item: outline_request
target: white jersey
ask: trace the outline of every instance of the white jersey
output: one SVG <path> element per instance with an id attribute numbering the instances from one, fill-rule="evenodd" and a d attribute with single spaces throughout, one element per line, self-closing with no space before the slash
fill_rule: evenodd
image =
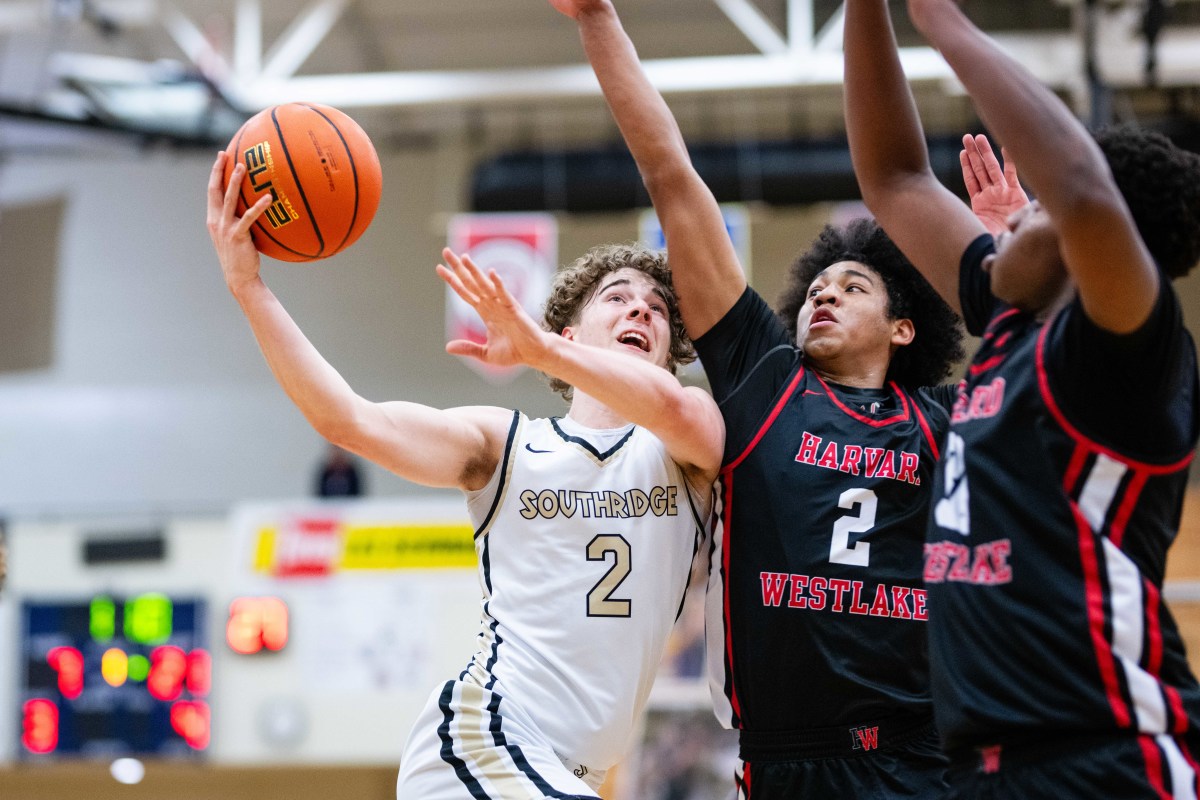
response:
<path id="1" fill-rule="evenodd" d="M 463 676 L 513 702 L 539 727 L 559 756 L 601 771 L 623 756 L 655 677 L 665 643 L 682 604 L 693 559 L 708 530 L 697 509 L 709 509 L 710 498 L 697 498 L 658 437 L 634 425 L 613 431 L 594 431 L 565 419 L 529 419 L 515 412 L 504 456 L 488 486 L 468 496 L 483 593 L 481 628 L 476 652 Z"/>

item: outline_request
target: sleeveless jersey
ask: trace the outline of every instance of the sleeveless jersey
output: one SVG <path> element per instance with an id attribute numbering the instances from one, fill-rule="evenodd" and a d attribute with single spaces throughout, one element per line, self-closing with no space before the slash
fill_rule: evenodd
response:
<path id="1" fill-rule="evenodd" d="M 1157 304 L 1144 328 L 1124 337 L 1106 332 L 1089 322 L 1078 297 L 1045 323 L 994 300 L 978 263 L 993 250 L 990 237 L 981 237 L 965 254 L 960 285 L 968 328 L 983 339 L 960 390 L 935 487 L 924 574 L 930 597 L 932 676 L 937 722 L 949 750 L 1031 741 L 1034 736 L 1131 732 L 1181 735 L 1200 721 L 1200 690 L 1188 667 L 1181 639 L 1161 596 L 1167 549 L 1177 532 L 1187 473 L 1198 430 L 1196 356 L 1174 293 L 1164 277 Z"/>
<path id="2" fill-rule="evenodd" d="M 642 427 L 630 426 L 608 446 L 597 446 L 587 430 L 564 419 L 528 419 L 516 411 L 503 459 L 489 485 L 467 497 L 480 568 L 482 616 L 477 649 L 463 676 L 515 703 L 540 729 L 559 755 L 598 770 L 612 766 L 625 751 L 655 676 L 667 638 L 682 605 L 691 565 L 707 531 L 696 509 L 709 507 L 712 498 L 694 498 L 679 466 L 672 461 L 660 440 Z"/>
<path id="3" fill-rule="evenodd" d="M 749 288 L 736 305 L 696 345 L 726 421 L 727 438 L 723 473 L 723 534 L 714 546 L 707 600 L 710 684 L 718 718 L 725 726 L 767 732 L 846 726 L 848 743 L 855 725 L 895 717 L 932 717 L 928 687 L 925 594 L 920 579 L 922 545 L 938 439 L 947 426 L 950 389 L 909 392 L 894 384 L 883 390 L 853 390 L 830 385 L 805 365 L 784 327 L 763 300 Z"/>

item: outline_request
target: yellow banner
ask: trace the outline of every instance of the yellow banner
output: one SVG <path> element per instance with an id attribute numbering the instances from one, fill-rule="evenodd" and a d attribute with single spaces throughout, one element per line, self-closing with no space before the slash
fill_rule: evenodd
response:
<path id="1" fill-rule="evenodd" d="M 342 520 L 314 516 L 294 519 L 282 525 L 257 527 L 253 550 L 253 568 L 255 572 L 280 577 L 318 576 L 350 571 L 461 568 L 475 568 L 476 562 L 472 528 L 467 522 L 442 522 L 434 521 L 388 523 Z"/>

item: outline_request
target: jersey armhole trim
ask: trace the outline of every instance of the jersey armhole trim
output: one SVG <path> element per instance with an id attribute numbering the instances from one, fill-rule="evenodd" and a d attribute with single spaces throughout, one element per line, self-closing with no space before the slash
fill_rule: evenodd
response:
<path id="1" fill-rule="evenodd" d="M 1056 314 L 1044 324 L 1039 334 L 1035 349 L 1036 375 L 1040 394 L 1052 416 L 1065 433 L 1081 445 L 1094 452 L 1101 453 L 1118 462 L 1152 475 L 1165 475 L 1186 469 L 1194 458 L 1195 452 L 1190 452 L 1181 459 L 1167 464 L 1154 464 L 1132 458 L 1094 440 L 1079 431 L 1067 418 L 1057 402 L 1050 387 L 1048 371 L 1046 365 L 1046 349 L 1049 332 L 1057 318 Z"/>
<path id="2" fill-rule="evenodd" d="M 501 462 L 498 468 L 500 474 L 493 501 L 484 519 L 474 533 L 474 540 L 486 535 L 489 531 L 497 510 L 502 502 L 509 484 L 515 459 L 513 449 L 523 427 L 522 415 L 519 410 L 514 410 L 509 432 Z"/>

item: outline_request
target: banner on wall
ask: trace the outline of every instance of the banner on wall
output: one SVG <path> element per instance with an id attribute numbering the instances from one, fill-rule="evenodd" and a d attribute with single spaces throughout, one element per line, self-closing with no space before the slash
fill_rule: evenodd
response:
<path id="1" fill-rule="evenodd" d="M 515 298 L 531 316 L 540 321 L 543 303 L 548 295 L 558 256 L 557 223 L 551 214 L 460 214 L 451 218 L 448 226 L 447 245 L 458 254 L 467 253 L 483 271 L 495 270 Z M 463 339 L 478 342 L 486 341 L 486 331 L 482 319 L 447 286 L 446 291 L 446 340 Z M 463 358 L 468 366 L 492 382 L 503 383 L 513 380 L 524 368 L 519 366 L 500 368 L 484 364 L 474 359 Z"/>
<path id="2" fill-rule="evenodd" d="M 472 528 L 462 504 L 409 502 L 324 503 L 315 501 L 301 503 L 255 504 L 238 507 L 232 517 L 241 570 L 267 579 L 316 578 L 357 573 L 439 569 L 475 569 L 476 561 Z"/>

